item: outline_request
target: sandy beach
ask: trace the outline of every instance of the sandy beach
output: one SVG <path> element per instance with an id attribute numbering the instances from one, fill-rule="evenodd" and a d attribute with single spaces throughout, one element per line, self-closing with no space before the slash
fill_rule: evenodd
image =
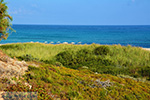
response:
<path id="1" fill-rule="evenodd" d="M 150 51 L 150 48 L 142 48 L 145 50 Z"/>

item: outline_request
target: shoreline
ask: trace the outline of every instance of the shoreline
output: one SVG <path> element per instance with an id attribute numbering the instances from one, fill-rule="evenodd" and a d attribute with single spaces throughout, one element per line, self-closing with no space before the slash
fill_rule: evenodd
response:
<path id="1" fill-rule="evenodd" d="M 47 45 L 93 45 L 91 44 L 82 44 L 78 43 L 80 44 L 69 43 L 67 42 L 55 44 L 51 43 L 47 44 L 49 43 L 45 43 L 35 42 L 26 42 L 20 43 L 22 42 L 18 43 L 12 43 L 0 44 L 0 47 L 2 45 L 6 45 L 17 44 L 30 43 L 37 43 Z M 140 48 L 147 51 L 150 51 L 150 48 L 138 47 Z M 108 45 L 106 44 L 98 44 L 94 43 L 94 44 L 99 45 Z M 115 43 L 114 45 L 116 45 Z M 117 45 L 119 45 L 118 43 Z M 134 45 L 134 47 L 135 47 L 135 46 Z"/>
<path id="2" fill-rule="evenodd" d="M 148 51 L 150 51 L 150 48 L 141 48 Z"/>

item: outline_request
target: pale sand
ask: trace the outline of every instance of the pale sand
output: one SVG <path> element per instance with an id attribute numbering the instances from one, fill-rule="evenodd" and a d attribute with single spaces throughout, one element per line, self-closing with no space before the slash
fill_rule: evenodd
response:
<path id="1" fill-rule="evenodd" d="M 142 48 L 145 50 L 150 51 L 150 48 Z"/>

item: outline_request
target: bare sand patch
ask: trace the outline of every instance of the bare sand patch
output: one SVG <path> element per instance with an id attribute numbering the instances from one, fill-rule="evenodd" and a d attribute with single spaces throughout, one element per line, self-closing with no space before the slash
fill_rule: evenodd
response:
<path id="1" fill-rule="evenodd" d="M 150 51 L 150 48 L 142 48 L 145 50 Z"/>

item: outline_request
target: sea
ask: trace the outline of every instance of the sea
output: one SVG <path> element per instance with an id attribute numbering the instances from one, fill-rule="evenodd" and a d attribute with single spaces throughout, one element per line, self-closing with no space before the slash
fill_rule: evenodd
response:
<path id="1" fill-rule="evenodd" d="M 124 25 L 120 26 L 110 25 L 67 25 L 12 25 L 13 29 L 17 31 L 16 32 L 10 33 L 8 38 L 9 39 L 0 41 L 0 44 L 13 43 L 35 42 L 37 42 L 49 44 L 69 43 L 74 44 L 90 44 L 94 43 L 97 44 L 108 45 L 119 44 L 124 46 L 129 45 L 130 45 L 138 47 L 150 48 L 150 25 Z"/>

